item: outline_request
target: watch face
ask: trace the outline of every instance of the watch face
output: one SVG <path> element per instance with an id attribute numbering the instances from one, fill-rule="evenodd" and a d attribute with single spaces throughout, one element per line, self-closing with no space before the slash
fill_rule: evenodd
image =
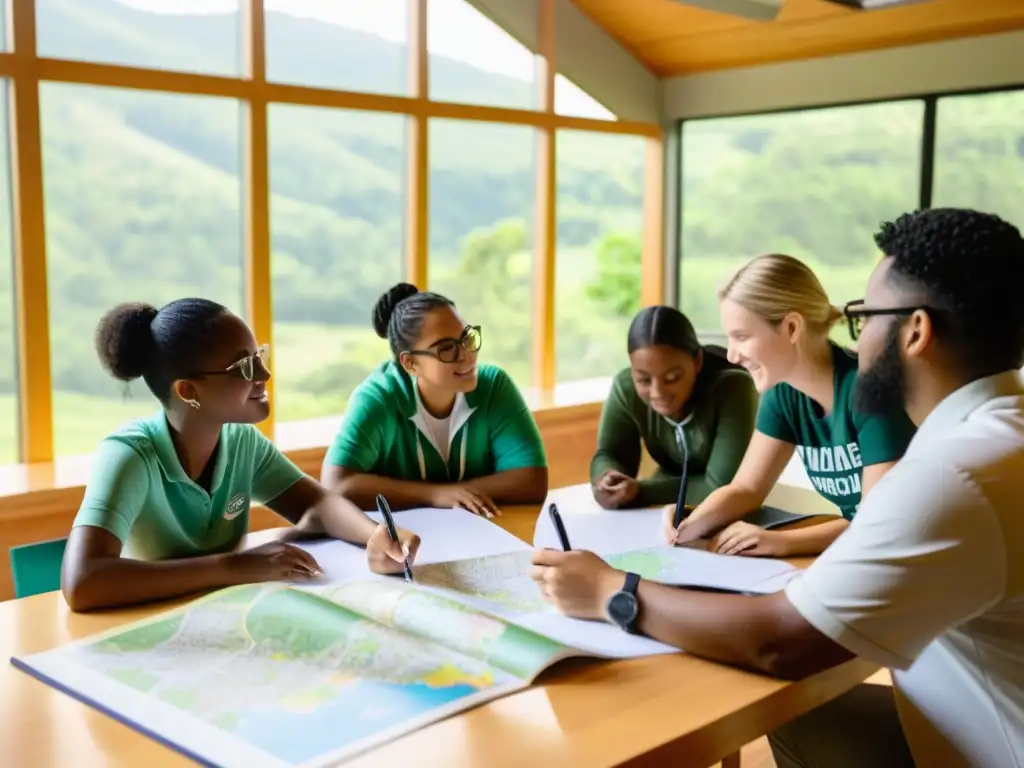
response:
<path id="1" fill-rule="evenodd" d="M 611 619 L 617 624 L 622 627 L 626 627 L 635 620 L 638 612 L 638 605 L 636 597 L 632 594 L 628 592 L 617 592 L 610 600 L 608 604 L 608 611 Z"/>

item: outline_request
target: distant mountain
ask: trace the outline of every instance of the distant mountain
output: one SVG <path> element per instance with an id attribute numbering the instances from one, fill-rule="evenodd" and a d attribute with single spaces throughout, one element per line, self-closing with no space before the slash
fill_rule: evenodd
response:
<path id="1" fill-rule="evenodd" d="M 198 292 L 241 308 L 242 220 L 241 137 L 245 111 L 232 100 L 44 82 L 41 89 L 52 338 L 55 386 L 85 392 L 110 392 L 110 381 L 99 369 L 86 339 L 101 312 L 117 301 L 140 298 L 158 303 Z M 274 104 L 270 112 L 270 154 L 274 303 L 276 320 L 365 327 L 369 309 L 379 292 L 402 276 L 406 121 L 401 116 Z M 443 120 L 431 124 L 430 234 L 432 275 L 456 265 L 465 236 L 503 220 L 532 220 L 534 213 L 534 131 L 527 127 Z M 40 55 L 237 77 L 240 52 L 235 17 L 220 15 L 167 16 L 148 13 L 108 0 L 38 0 Z M 366 91 L 397 92 L 406 73 L 403 47 L 372 35 L 313 20 L 272 13 L 267 18 L 269 70 L 275 79 L 302 84 L 360 86 Z M 643 140 L 574 132 L 559 145 L 560 242 L 566 247 L 586 246 L 641 206 Z M 432 77 L 445 83 L 445 94 L 468 103 L 529 104 L 529 85 L 441 57 L 431 57 Z"/>

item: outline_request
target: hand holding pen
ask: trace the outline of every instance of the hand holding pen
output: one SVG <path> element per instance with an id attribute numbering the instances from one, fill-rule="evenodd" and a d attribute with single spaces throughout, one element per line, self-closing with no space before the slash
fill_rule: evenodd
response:
<path id="1" fill-rule="evenodd" d="M 403 572 L 407 582 L 413 582 L 411 564 L 420 545 L 420 538 L 411 532 L 396 527 L 390 507 L 382 495 L 377 495 L 377 506 L 383 518 L 383 523 L 379 525 L 370 538 L 367 545 L 368 554 L 371 570 L 378 573 L 389 574 Z"/>

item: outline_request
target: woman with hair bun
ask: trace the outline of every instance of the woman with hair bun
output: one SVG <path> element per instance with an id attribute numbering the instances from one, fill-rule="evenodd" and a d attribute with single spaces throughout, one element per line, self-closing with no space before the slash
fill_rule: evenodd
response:
<path id="1" fill-rule="evenodd" d="M 70 607 L 75 611 L 140 603 L 236 584 L 319 576 L 319 564 L 304 549 L 275 541 L 249 550 L 236 551 L 248 528 L 250 504 L 262 504 L 306 532 L 319 532 L 367 547 L 368 566 L 378 573 L 401 573 L 406 553 L 413 557 L 420 541 L 408 531 L 400 531 L 401 546 L 393 543 L 386 532 L 352 504 L 304 474 L 253 426 L 269 416 L 267 346 L 258 346 L 248 325 L 221 305 L 199 297 L 176 300 L 159 310 L 145 303 L 117 305 L 100 320 L 94 341 L 102 364 L 116 378 L 126 382 L 141 377 L 163 407 L 150 417 L 128 422 L 102 441 L 93 459 L 93 470 L 66 546 L 62 572 L 62 590 Z"/>
<path id="2" fill-rule="evenodd" d="M 732 482 L 714 491 L 675 529 L 672 524 L 673 507 L 666 510 L 666 537 L 677 545 L 718 532 L 710 546 L 718 553 L 783 557 L 820 553 L 843 532 L 855 515 L 861 499 L 903 455 L 916 429 L 904 411 L 895 411 L 883 417 L 862 415 L 853 408 L 853 392 L 859 364 L 856 355 L 831 341 L 828 334 L 844 314 L 831 303 L 812 269 L 790 255 L 766 254 L 755 258 L 743 266 L 719 292 L 722 323 L 728 337 L 728 359 L 748 369 L 761 396 L 754 435 Z M 790 531 L 766 530 L 739 520 L 762 505 L 795 452 L 799 455 L 809 478 L 817 492 L 839 508 L 841 519 Z"/>
<path id="3" fill-rule="evenodd" d="M 497 366 L 476 363 L 482 341 L 481 328 L 465 322 L 450 299 L 401 282 L 379 297 L 371 317 L 377 335 L 388 340 L 393 358 L 376 369 L 353 393 L 336 438 L 325 456 L 320 482 L 366 508 L 372 507 L 376 494 L 383 494 L 394 507 L 463 508 L 488 518 L 499 513 L 499 504 L 538 503 L 546 497 L 548 477 L 544 448 L 533 416 L 511 378 Z"/>

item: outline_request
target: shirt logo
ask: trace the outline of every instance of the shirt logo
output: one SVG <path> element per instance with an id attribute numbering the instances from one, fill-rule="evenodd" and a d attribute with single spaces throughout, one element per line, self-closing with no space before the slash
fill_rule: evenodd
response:
<path id="1" fill-rule="evenodd" d="M 236 518 L 248 508 L 248 498 L 243 494 L 237 494 L 229 500 L 222 519 L 228 520 L 232 520 Z"/>

